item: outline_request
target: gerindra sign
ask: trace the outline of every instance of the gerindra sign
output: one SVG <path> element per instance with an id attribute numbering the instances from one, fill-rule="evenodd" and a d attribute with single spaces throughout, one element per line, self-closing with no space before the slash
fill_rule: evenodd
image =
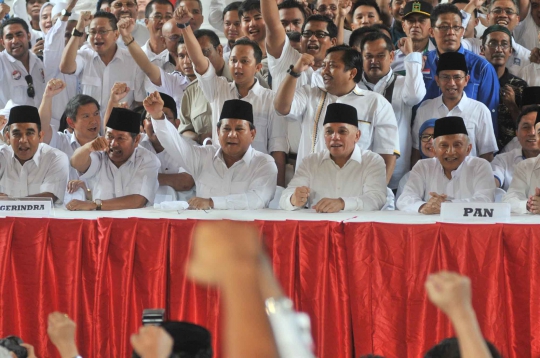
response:
<path id="1" fill-rule="evenodd" d="M 45 205 L 42 204 L 38 205 L 26 205 L 22 204 L 24 205 L 0 205 L 0 211 L 30 211 L 45 210 Z"/>

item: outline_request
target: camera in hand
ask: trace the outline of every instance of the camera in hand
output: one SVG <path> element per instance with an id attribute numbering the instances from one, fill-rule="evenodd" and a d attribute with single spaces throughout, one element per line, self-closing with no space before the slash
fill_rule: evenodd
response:
<path id="1" fill-rule="evenodd" d="M 28 357 L 28 353 L 26 348 L 20 345 L 25 342 L 19 337 L 15 336 L 8 336 L 0 340 L 0 345 L 16 355 L 17 358 L 26 358 Z"/>

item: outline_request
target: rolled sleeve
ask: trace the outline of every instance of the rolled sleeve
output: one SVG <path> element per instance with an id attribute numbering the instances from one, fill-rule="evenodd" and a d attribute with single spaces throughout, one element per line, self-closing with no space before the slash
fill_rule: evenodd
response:
<path id="1" fill-rule="evenodd" d="M 511 206 L 511 212 L 518 214 L 523 214 L 528 213 L 526 205 L 528 198 L 528 193 L 535 190 L 531 186 L 529 181 L 530 173 L 536 161 L 525 160 L 517 164 L 514 173 L 508 192 L 503 197 L 502 202 L 509 203 Z"/>
<path id="2" fill-rule="evenodd" d="M 403 192 L 396 202 L 396 207 L 401 211 L 413 213 L 418 213 L 421 206 L 427 202 L 423 200 L 425 188 L 426 174 L 421 167 L 421 162 L 418 162 L 413 168 L 410 173 L 411 173 L 403 191 Z"/>
<path id="3" fill-rule="evenodd" d="M 90 158 L 91 162 L 90 166 L 85 173 L 81 173 L 79 172 L 81 181 L 82 180 L 87 180 L 92 178 L 96 176 L 99 172 L 101 168 L 102 159 L 100 154 L 95 152 L 90 153 Z"/>
<path id="4" fill-rule="evenodd" d="M 270 121 L 271 121 L 268 132 L 268 153 L 277 152 L 288 152 L 287 129 L 287 123 L 284 117 L 278 116 L 274 113 L 271 116 Z"/>
<path id="5" fill-rule="evenodd" d="M 363 211 L 363 203 L 361 200 L 357 200 L 357 197 L 341 197 L 345 204 L 343 210 L 346 211 Z"/>
<path id="6" fill-rule="evenodd" d="M 379 107 L 374 116 L 372 123 L 374 127 L 373 130 L 372 151 L 379 154 L 399 154 L 400 152 L 398 127 L 396 118 L 391 105 L 386 99 L 383 98 L 378 101 L 377 106 Z"/>

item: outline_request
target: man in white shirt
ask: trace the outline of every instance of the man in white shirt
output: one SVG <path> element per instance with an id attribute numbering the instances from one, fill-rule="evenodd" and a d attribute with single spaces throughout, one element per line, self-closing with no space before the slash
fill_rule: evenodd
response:
<path id="1" fill-rule="evenodd" d="M 498 150 L 497 143 L 492 124 L 491 115 L 488 108 L 482 103 L 468 98 L 464 91 L 469 79 L 467 65 L 463 54 L 456 52 L 447 52 L 439 56 L 435 79 L 442 93 L 439 97 L 430 100 L 424 101 L 418 109 L 412 132 L 417 133 L 423 122 L 433 117 L 458 116 L 464 119 L 468 133 L 468 138 L 472 146 L 471 155 L 480 157 L 489 161 L 493 160 L 494 153 Z M 420 157 L 418 137 L 414 136 L 412 159 L 413 166 Z"/>
<path id="2" fill-rule="evenodd" d="M 82 12 L 78 23 L 68 44 L 64 50 L 60 66 L 61 72 L 65 74 L 75 74 L 80 78 L 81 93 L 88 95 L 96 99 L 100 105 L 103 118 L 110 94 L 110 90 L 115 82 L 124 82 L 130 90 L 125 99 L 127 105 L 134 108 L 140 104 L 144 98 L 144 74 L 126 49 L 119 48 L 116 43 L 119 36 L 117 26 L 117 20 L 112 14 L 105 12 L 98 12 L 92 16 L 89 12 Z M 89 42 L 91 46 L 78 50 L 78 37 L 82 36 L 85 28 L 89 23 Z"/>
<path id="3" fill-rule="evenodd" d="M 381 95 L 377 93 L 360 89 L 357 85 L 362 75 L 362 58 L 359 52 L 347 46 L 341 45 L 330 48 L 327 52 L 322 73 L 324 80 L 324 88 L 306 85 L 299 89 L 296 88 L 296 83 L 302 72 L 306 71 L 314 63 L 314 57 L 309 54 L 303 54 L 289 72 L 278 91 L 274 103 L 275 108 L 278 113 L 293 120 L 302 121 L 302 132 L 296 166 L 298 168 L 305 156 L 322 151 L 326 148 L 324 142 L 323 127 L 322 123 L 329 104 L 335 102 L 348 104 L 356 108 L 358 112 L 358 126 L 362 134 L 358 143 L 360 149 L 372 151 L 381 155 L 386 163 L 387 183 L 392 176 L 396 161 L 396 156 L 400 156 L 399 147 L 399 136 L 397 122 L 391 104 Z"/>
<path id="4" fill-rule="evenodd" d="M 33 197 L 50 198 L 54 202 L 62 203 L 68 177 L 68 169 L 69 165 L 67 156 L 62 152 L 43 143 L 40 143 L 43 135 L 38 111 L 36 107 L 24 105 L 25 106 L 16 106 L 11 109 L 7 126 L 6 138 L 11 145 L 0 147 L 0 195 L 14 197 Z"/>
<path id="5" fill-rule="evenodd" d="M 403 175 L 410 170 L 411 149 L 412 145 L 411 126 L 412 108 L 421 102 L 426 93 L 422 72 L 422 53 L 413 51 L 413 44 L 411 38 L 404 38 L 402 48 L 405 54 L 404 67 L 406 71 L 406 76 L 397 75 L 391 68 L 394 57 L 393 45 L 390 38 L 381 33 L 369 33 L 362 40 L 361 44 L 363 59 L 363 71 L 362 80 L 358 83 L 358 87 L 381 94 L 391 103 L 398 125 L 400 149 L 400 156 L 397 160 L 393 174 L 388 187 L 394 190 L 398 188 L 399 182 Z"/>
<path id="6" fill-rule="evenodd" d="M 136 0 L 115 0 L 111 2 L 111 12 L 116 18 L 117 22 L 124 18 L 129 18 L 134 20 L 133 24 L 133 28 L 131 32 L 135 40 L 139 45 L 139 46 L 143 46 L 150 38 L 150 33 L 145 25 L 134 22 L 137 18 L 137 4 Z M 117 45 L 121 48 L 125 48 L 125 44 L 121 39 L 117 39 Z"/>
<path id="7" fill-rule="evenodd" d="M 191 209 L 208 209 L 255 210 L 267 207 L 274 195 L 276 188 L 277 169 L 274 159 L 270 156 L 253 149 L 251 145 L 256 135 L 253 108 L 249 102 L 236 99 L 225 101 L 217 125 L 219 132 L 219 140 L 220 146 L 194 146 L 181 136 L 170 122 L 166 120 L 162 110 L 163 102 L 156 91 L 147 97 L 144 102 L 145 109 L 151 115 L 153 128 L 166 151 L 180 162 L 181 166 L 189 172 L 195 180 L 197 197 L 192 198 L 189 202 Z"/>
<path id="8" fill-rule="evenodd" d="M 409 179 L 402 194 L 398 199 L 396 204 L 398 209 L 403 211 L 426 214 L 439 214 L 442 203 L 446 201 L 457 202 L 493 202 L 494 198 L 495 186 L 491 169 L 489 162 L 481 158 L 469 156 L 472 146 L 468 137 L 468 133 L 464 120 L 460 117 L 444 117 L 436 120 L 433 137 L 434 141 L 435 158 L 426 159 L 418 161 L 411 171 Z"/>
<path id="9" fill-rule="evenodd" d="M 93 194 L 93 201 L 82 201 L 74 199 L 65 206 L 69 210 L 115 210 L 140 208 L 153 203 L 154 197 L 158 187 L 158 171 L 161 164 L 154 154 L 138 145 L 141 137 L 140 131 L 140 115 L 130 110 L 122 108 L 113 108 L 107 123 L 106 137 L 98 137 L 77 149 L 72 156 L 71 165 L 81 174 L 80 179 L 86 181 Z"/>
<path id="10" fill-rule="evenodd" d="M 522 16 L 524 11 L 527 14 L 523 21 L 519 23 L 514 30 L 514 34 L 517 42 L 526 48 L 530 50 L 536 47 L 540 47 L 540 40 L 538 35 L 540 32 L 540 0 L 530 0 L 528 6 L 523 7 L 522 12 Z"/>
<path id="11" fill-rule="evenodd" d="M 386 174 L 384 162 L 380 156 L 368 150 L 361 150 L 356 144 L 362 135 L 358 127 L 358 115 L 356 109 L 350 105 L 339 103 L 333 103 L 328 106 L 324 121 L 324 135 L 326 150 L 308 155 L 302 162 L 288 186 L 283 192 L 280 199 L 280 208 L 287 210 L 297 210 L 305 207 L 312 208 L 321 213 L 328 213 L 342 211 L 365 211 L 380 210 L 386 202 Z"/>
<path id="12" fill-rule="evenodd" d="M 45 87 L 45 75 L 43 63 L 33 52 L 29 50 L 29 42 L 31 37 L 27 23 L 23 20 L 19 18 L 12 18 L 3 22 L 0 28 L 1 45 L 6 49 L 0 53 L 0 107 L 3 108 L 10 99 L 15 103 L 23 105 L 30 105 L 37 108 L 41 102 Z"/>
<path id="13" fill-rule="evenodd" d="M 521 104 L 522 111 L 526 109 L 530 106 L 536 105 L 540 105 L 540 87 L 536 86 L 530 86 L 524 88 L 522 93 L 522 97 Z M 521 145 L 515 136 L 501 151 L 503 153 L 509 152 L 516 149 L 521 149 Z"/>
<path id="14" fill-rule="evenodd" d="M 537 105 L 527 108 L 522 112 L 518 118 L 517 123 L 516 136 L 521 147 L 508 152 L 498 154 L 491 163 L 495 179 L 496 186 L 501 188 L 507 191 L 511 183 L 515 167 L 519 163 L 524 160 L 530 158 L 534 158 L 540 154 L 540 148 L 538 144 L 538 140 L 535 129 L 535 122 L 540 106 Z"/>

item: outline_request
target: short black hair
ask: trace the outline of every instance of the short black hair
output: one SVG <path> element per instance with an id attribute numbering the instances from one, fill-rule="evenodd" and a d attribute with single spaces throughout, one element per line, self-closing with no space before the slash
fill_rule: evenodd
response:
<path id="1" fill-rule="evenodd" d="M 470 2 L 467 0 L 452 0 L 451 4 L 467 4 Z M 473 12 L 474 14 L 474 18 L 478 18 L 478 10 L 476 9 L 475 8 Z"/>
<path id="2" fill-rule="evenodd" d="M 254 52 L 254 56 L 257 64 L 261 63 L 263 55 L 261 50 L 258 44 L 255 42 L 246 38 L 241 38 L 237 40 L 236 40 L 232 47 L 231 48 L 231 53 L 232 55 L 232 50 L 238 45 L 243 45 L 250 46 L 253 48 Z"/>
<path id="3" fill-rule="evenodd" d="M 113 1 L 114 0 L 98 0 L 96 6 L 96 12 L 99 11 L 100 11 L 101 7 L 103 4 L 104 3 L 108 4 L 110 6 Z"/>
<path id="4" fill-rule="evenodd" d="M 457 338 L 453 337 L 451 338 L 447 338 L 442 341 L 430 349 L 424 356 L 424 358 L 448 358 L 461 357 Z M 492 357 L 495 358 L 502 358 L 501 354 L 493 344 L 487 340 L 485 340 Z"/>
<path id="5" fill-rule="evenodd" d="M 292 9 L 297 8 L 302 14 L 305 23 L 306 17 L 306 12 L 304 7 L 302 4 L 295 0 L 285 0 L 280 4 L 278 6 L 278 10 L 285 9 Z"/>
<path id="6" fill-rule="evenodd" d="M 145 8 L 145 17 L 147 20 L 150 16 L 153 10 L 152 9 L 152 5 L 156 4 L 163 5 L 170 5 L 173 11 L 171 12 L 174 12 L 174 5 L 168 0 L 151 0 L 147 5 Z"/>
<path id="7" fill-rule="evenodd" d="M 17 24 L 21 25 L 27 34 L 30 32 L 29 27 L 26 21 L 20 18 L 17 18 L 13 17 L 3 22 L 0 28 L 0 38 L 3 38 L 4 33 L 4 29 L 6 26 L 11 25 Z"/>
<path id="8" fill-rule="evenodd" d="M 327 31 L 330 35 L 330 38 L 336 38 L 337 36 L 338 31 L 337 27 L 331 19 L 326 16 L 318 14 L 316 14 L 308 17 L 304 23 L 302 27 L 302 31 L 303 33 L 306 26 L 309 22 L 323 22 L 327 23 Z"/>
<path id="9" fill-rule="evenodd" d="M 76 121 L 76 117 L 78 112 L 78 110 L 81 106 L 93 103 L 97 106 L 98 111 L 100 110 L 100 106 L 97 100 L 90 96 L 82 94 L 77 94 L 69 100 L 66 106 L 64 113 L 66 116 L 70 118 L 74 121 Z"/>
<path id="10" fill-rule="evenodd" d="M 213 47 L 216 48 L 220 45 L 220 41 L 219 37 L 214 31 L 206 29 L 201 29 L 194 31 L 194 35 L 198 41 L 201 37 L 208 37 Z"/>
<path id="11" fill-rule="evenodd" d="M 391 39 L 389 39 L 386 35 L 379 31 L 377 32 L 373 32 L 366 34 L 363 38 L 361 42 L 361 50 L 363 51 L 366 43 L 369 42 L 377 41 L 381 39 L 385 41 L 386 45 L 386 49 L 390 52 L 394 51 L 394 46 Z"/>
<path id="12" fill-rule="evenodd" d="M 238 9 L 239 17 L 242 18 L 244 13 L 255 10 L 261 13 L 261 9 L 260 0 L 245 0 Z"/>
<path id="13" fill-rule="evenodd" d="M 69 126 L 67 122 L 67 116 L 65 111 L 64 111 L 60 119 L 59 127 L 58 132 L 62 132 L 63 133 Z"/>
<path id="14" fill-rule="evenodd" d="M 371 27 L 380 31 L 384 31 L 388 32 L 389 34 L 391 33 L 391 29 L 387 26 L 381 23 L 376 23 L 370 26 Z M 385 34 L 384 32 L 382 33 Z"/>
<path id="15" fill-rule="evenodd" d="M 519 15 L 519 6 L 516 0 L 510 0 L 513 4 L 515 8 Z M 489 10 L 491 11 L 494 6 L 494 3 L 501 0 L 492 0 L 489 5 Z"/>
<path id="16" fill-rule="evenodd" d="M 117 30 L 117 20 L 115 16 L 111 13 L 103 11 L 98 11 L 93 15 L 93 19 L 100 18 L 105 18 L 109 20 L 110 26 L 111 26 L 113 30 Z"/>
<path id="17" fill-rule="evenodd" d="M 444 14 L 451 13 L 458 15 L 461 20 L 463 20 L 463 17 L 459 9 L 453 4 L 448 3 L 444 3 L 436 6 L 433 10 L 430 17 L 431 21 L 431 26 L 434 27 L 440 15 Z"/>
<path id="18" fill-rule="evenodd" d="M 226 6 L 223 10 L 222 17 L 223 20 L 225 16 L 228 12 L 233 11 L 238 11 L 242 3 L 241 1 L 235 1 Z"/>
<path id="19" fill-rule="evenodd" d="M 355 29 L 350 35 L 349 44 L 352 47 L 361 45 L 361 42 L 364 37 L 365 36 L 370 33 L 375 33 L 380 32 L 380 31 L 372 26 L 367 26 L 369 27 L 363 27 Z"/>
<path id="20" fill-rule="evenodd" d="M 291 32 L 286 32 L 287 37 L 288 37 L 290 42 L 300 42 L 301 40 L 301 35 L 299 32 L 293 31 Z"/>
<path id="21" fill-rule="evenodd" d="M 251 122 L 248 121 L 250 130 L 255 130 L 255 125 Z M 220 119 L 217 123 L 217 129 L 219 130 L 222 124 L 222 120 Z"/>
<path id="22" fill-rule="evenodd" d="M 376 11 L 380 19 L 381 17 L 381 11 L 379 6 L 375 0 L 358 0 L 353 6 L 350 13 L 354 16 L 354 13 L 357 8 L 361 6 L 364 6 L 373 7 Z"/>
<path id="23" fill-rule="evenodd" d="M 531 105 L 524 107 L 526 108 L 522 110 L 517 119 L 516 124 L 516 131 L 519 127 L 519 125 L 523 117 L 533 112 L 540 112 L 540 105 L 534 104 L 535 105 Z"/>
<path id="24" fill-rule="evenodd" d="M 342 58 L 345 67 L 345 71 L 351 70 L 356 67 L 357 73 L 354 78 L 354 81 L 357 83 L 361 80 L 362 76 L 362 57 L 360 53 L 354 49 L 349 46 L 345 45 L 338 45 L 330 48 L 326 51 L 326 56 L 331 53 L 341 51 L 343 52 Z"/>

